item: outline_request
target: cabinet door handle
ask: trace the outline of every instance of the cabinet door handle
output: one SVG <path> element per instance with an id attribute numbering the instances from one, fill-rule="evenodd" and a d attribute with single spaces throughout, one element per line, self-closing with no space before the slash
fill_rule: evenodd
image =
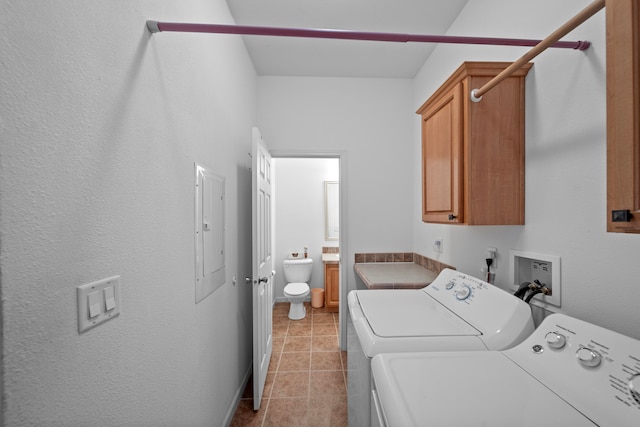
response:
<path id="1" fill-rule="evenodd" d="M 452 214 L 449 214 L 448 216 L 448 220 L 451 221 L 455 220 L 458 217 Z"/>

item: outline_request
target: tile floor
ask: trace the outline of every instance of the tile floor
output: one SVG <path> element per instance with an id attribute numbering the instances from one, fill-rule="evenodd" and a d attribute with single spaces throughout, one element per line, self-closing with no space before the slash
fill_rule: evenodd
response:
<path id="1" fill-rule="evenodd" d="M 252 378 L 249 382 L 232 420 L 231 426 L 276 427 L 334 427 L 347 426 L 347 392 L 346 387 L 347 353 L 340 351 L 338 343 L 338 314 L 326 312 L 322 309 L 315 309 L 308 305 L 306 318 L 296 321 L 287 318 L 289 303 L 277 303 L 274 308 L 273 317 L 273 351 L 260 410 L 253 412 L 252 385 Z"/>

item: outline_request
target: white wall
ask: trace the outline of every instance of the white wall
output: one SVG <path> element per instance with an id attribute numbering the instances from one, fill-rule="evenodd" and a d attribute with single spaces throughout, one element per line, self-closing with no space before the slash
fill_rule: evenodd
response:
<path id="1" fill-rule="evenodd" d="M 347 252 L 341 252 L 341 267 L 348 269 L 348 289 L 355 289 L 355 275 L 353 271 L 354 253 L 366 251 L 410 251 L 412 244 L 412 133 L 413 112 L 411 104 L 412 94 L 412 81 L 407 79 L 381 79 L 277 77 L 258 77 L 258 124 L 270 149 L 289 151 L 346 151 L 346 177 L 341 176 L 342 190 L 346 192 L 347 200 L 340 208 L 346 212 L 347 220 L 341 224 L 341 231 L 348 243 Z"/>
<path id="2" fill-rule="evenodd" d="M 283 289 L 286 284 L 283 272 L 282 261 L 292 252 L 298 252 L 302 255 L 304 246 L 308 247 L 309 255 L 314 261 L 310 287 L 324 288 L 324 270 L 321 258 L 323 246 L 338 247 L 338 241 L 325 241 L 325 206 L 324 181 L 339 181 L 339 159 L 303 158 L 275 158 L 274 163 L 275 235 L 275 267 L 276 273 L 274 292 L 276 298 L 284 299 Z"/>
<path id="3" fill-rule="evenodd" d="M 150 36 L 145 27 L 146 19 L 232 23 L 226 3 L 221 0 L 110 2 L 29 2 L 10 0 L 0 3 L 0 133 L 2 159 L 0 173 L 2 304 L 4 331 L 4 416 L 6 425 L 222 426 L 251 362 L 251 325 L 250 288 L 230 279 L 250 275 L 250 163 L 251 129 L 256 117 L 256 74 L 239 37 L 165 33 Z M 194 303 L 194 162 L 202 163 L 226 178 L 226 284 L 199 304 Z M 76 286 L 114 275 L 122 276 L 122 311 L 120 316 L 79 336 L 76 321 Z"/>
<path id="4" fill-rule="evenodd" d="M 584 53 L 571 50 L 550 49 L 537 57 L 527 78 L 526 123 L 526 225 L 514 227 L 473 227 L 423 224 L 420 219 L 420 186 L 414 187 L 414 243 L 416 251 L 433 257 L 432 244 L 435 238 L 444 237 L 443 261 L 471 274 L 477 274 L 483 263 L 484 247 L 498 247 L 497 284 L 507 287 L 510 248 L 559 255 L 561 259 L 562 289 L 562 311 L 566 313 L 640 339 L 640 317 L 635 302 L 640 298 L 638 254 L 640 250 L 640 235 L 606 234 L 606 173 L 605 12 L 601 11 L 567 36 L 566 40 L 590 40 L 592 47 Z M 588 3 L 581 0 L 562 1 L 515 2 L 506 0 L 489 0 L 481 2 L 469 2 L 450 29 L 449 34 L 543 39 Z M 416 109 L 464 60 L 516 60 L 527 48 L 439 45 L 416 78 L 413 104 Z M 413 122 L 414 183 L 420 181 L 420 122 L 416 118 Z"/>

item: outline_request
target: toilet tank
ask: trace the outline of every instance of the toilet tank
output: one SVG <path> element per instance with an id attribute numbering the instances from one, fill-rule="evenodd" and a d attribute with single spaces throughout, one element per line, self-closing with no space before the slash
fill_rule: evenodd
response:
<path id="1" fill-rule="evenodd" d="M 302 259 L 287 259 L 283 260 L 283 266 L 284 276 L 287 283 L 307 283 L 310 281 L 313 265 L 313 260 L 310 258 L 304 258 Z"/>

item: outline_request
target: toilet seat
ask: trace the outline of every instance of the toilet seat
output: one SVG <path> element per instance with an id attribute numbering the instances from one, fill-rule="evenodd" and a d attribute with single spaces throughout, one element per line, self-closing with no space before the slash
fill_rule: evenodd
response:
<path id="1" fill-rule="evenodd" d="M 302 295 L 309 291 L 309 287 L 307 283 L 290 283 L 285 286 L 284 291 L 287 294 L 294 296 Z"/>

